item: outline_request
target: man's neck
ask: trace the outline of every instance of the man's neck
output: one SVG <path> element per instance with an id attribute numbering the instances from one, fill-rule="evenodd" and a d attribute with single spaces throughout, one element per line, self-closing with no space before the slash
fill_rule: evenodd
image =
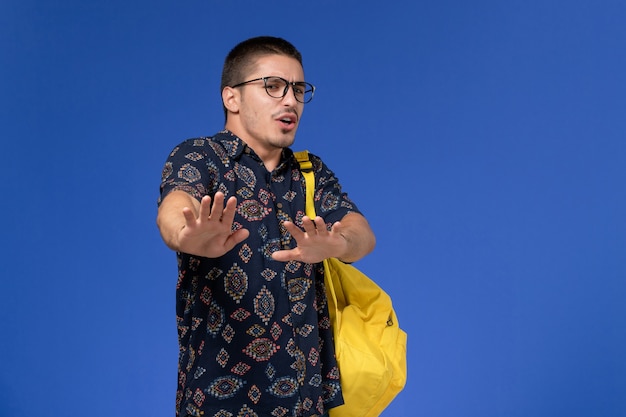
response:
<path id="1" fill-rule="evenodd" d="M 282 158 L 283 148 L 263 146 L 255 141 L 248 138 L 244 135 L 239 134 L 236 129 L 229 128 L 228 124 L 226 124 L 225 129 L 230 131 L 240 139 L 260 158 L 268 172 L 272 172 L 280 163 Z"/>

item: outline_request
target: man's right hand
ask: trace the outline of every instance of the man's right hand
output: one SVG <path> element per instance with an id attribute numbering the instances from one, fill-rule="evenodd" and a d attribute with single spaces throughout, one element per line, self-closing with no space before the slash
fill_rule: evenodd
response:
<path id="1" fill-rule="evenodd" d="M 249 231 L 245 229 L 232 230 L 237 202 L 234 196 L 230 197 L 225 204 L 225 195 L 221 192 L 217 192 L 212 200 L 210 196 L 204 196 L 200 202 L 183 191 L 173 191 L 165 197 L 159 208 L 157 223 L 164 241 L 173 250 L 203 257 L 216 258 L 224 255 L 249 236 Z"/>

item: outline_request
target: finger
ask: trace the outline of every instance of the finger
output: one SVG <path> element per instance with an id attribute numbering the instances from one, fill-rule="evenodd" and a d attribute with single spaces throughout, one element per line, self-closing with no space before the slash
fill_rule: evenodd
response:
<path id="1" fill-rule="evenodd" d="M 226 205 L 221 214 L 222 222 L 229 224 L 233 224 L 235 214 L 236 212 L 237 200 L 235 196 L 232 196 L 227 200 Z"/>
<path id="2" fill-rule="evenodd" d="M 247 239 L 249 235 L 249 231 L 246 229 L 239 229 L 232 233 L 228 238 L 226 242 L 226 246 L 228 246 L 229 250 L 233 248 L 238 244 Z"/>
<path id="3" fill-rule="evenodd" d="M 302 225 L 306 233 L 313 235 L 317 232 L 317 227 L 313 219 L 309 218 L 308 216 L 304 216 L 302 220 Z"/>
<path id="4" fill-rule="evenodd" d="M 293 260 L 299 260 L 297 254 L 298 253 L 297 249 L 291 249 L 287 250 L 279 250 L 272 253 L 271 256 L 273 260 L 281 262 L 287 262 Z"/>
<path id="5" fill-rule="evenodd" d="M 332 225 L 331 230 L 332 233 L 340 233 L 343 228 L 343 227 L 340 221 L 337 221 Z"/>
<path id="6" fill-rule="evenodd" d="M 196 221 L 196 217 L 194 213 L 190 208 L 186 207 L 184 207 L 182 211 L 186 223 L 186 227 L 190 227 L 194 225 Z"/>
<path id="7" fill-rule="evenodd" d="M 323 218 L 322 218 L 318 216 L 314 219 L 314 223 L 317 230 L 318 234 L 326 235 L 329 232 L 325 222 Z"/>
<path id="8" fill-rule="evenodd" d="M 294 223 L 290 221 L 285 221 L 284 220 L 283 225 L 287 231 L 291 234 L 293 238 L 297 241 L 304 237 L 304 232 Z"/>
<path id="9" fill-rule="evenodd" d="M 225 195 L 221 192 L 216 192 L 213 199 L 213 203 L 211 207 L 211 210 L 209 218 L 220 221 L 224 208 L 224 203 Z"/>
<path id="10" fill-rule="evenodd" d="M 200 208 L 198 214 L 200 221 L 204 221 L 208 219 L 209 219 L 211 210 L 211 201 L 212 201 L 211 197 L 207 195 L 202 198 L 200 204 Z"/>

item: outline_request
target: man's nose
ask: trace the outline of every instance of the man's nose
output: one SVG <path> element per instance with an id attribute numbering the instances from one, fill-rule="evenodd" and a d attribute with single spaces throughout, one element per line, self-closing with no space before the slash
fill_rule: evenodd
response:
<path id="1" fill-rule="evenodd" d="M 290 84 L 287 87 L 288 90 L 283 98 L 283 103 L 287 105 L 295 105 L 297 102 L 296 98 L 295 100 L 295 95 L 294 86 Z"/>

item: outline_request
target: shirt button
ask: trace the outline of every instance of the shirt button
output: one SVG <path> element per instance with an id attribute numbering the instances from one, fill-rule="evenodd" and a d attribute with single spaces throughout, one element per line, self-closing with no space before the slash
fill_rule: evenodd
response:
<path id="1" fill-rule="evenodd" d="M 283 206 L 282 203 L 278 203 L 276 204 L 277 208 L 282 209 Z"/>

